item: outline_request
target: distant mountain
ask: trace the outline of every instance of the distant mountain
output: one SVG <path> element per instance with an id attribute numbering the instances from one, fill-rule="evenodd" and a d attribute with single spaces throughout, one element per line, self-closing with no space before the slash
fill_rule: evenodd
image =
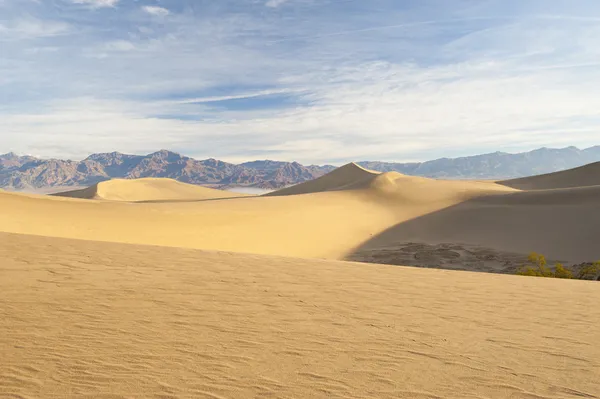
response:
<path id="1" fill-rule="evenodd" d="M 438 178 L 465 179 L 505 179 L 523 177 L 554 172 L 577 167 L 600 161 L 600 145 L 583 150 L 573 147 L 558 149 L 542 148 L 528 152 L 513 154 L 500 152 L 452 159 L 445 158 L 419 163 L 358 162 L 360 165 L 368 169 L 379 171 L 395 171 L 410 175 Z"/>
<path id="2" fill-rule="evenodd" d="M 45 160 L 27 156 L 19 156 L 13 153 L 0 155 L 0 188 L 16 190 L 35 189 L 63 186 L 87 186 L 114 178 L 166 177 L 189 183 L 224 188 L 237 186 L 276 189 L 300 183 L 317 178 L 336 168 L 330 165 L 320 166 L 314 165 L 304 166 L 296 162 L 286 162 L 266 160 L 249 162 L 237 165 L 213 159 L 197 160 L 169 151 L 163 150 L 144 156 L 123 154 L 119 152 L 94 154 L 81 161 L 51 159 Z M 600 145 L 583 150 L 573 147 L 558 149 L 542 148 L 529 152 L 514 154 L 500 152 L 452 159 L 445 158 L 419 163 L 396 163 L 367 161 L 358 163 L 368 169 L 384 172 L 393 171 L 411 175 L 439 178 L 464 179 L 509 179 L 559 171 L 600 161 Z"/>
<path id="3" fill-rule="evenodd" d="M 115 178 L 131 179 L 149 177 L 163 177 L 175 179 L 185 183 L 215 186 L 223 188 L 237 186 L 276 189 L 316 178 L 332 170 L 333 166 L 324 167 L 312 166 L 306 167 L 294 162 L 257 161 L 250 165 L 236 165 L 213 159 L 197 160 L 169 151 L 163 150 L 144 156 L 130 155 L 117 152 L 94 154 L 81 161 L 59 160 L 55 159 L 43 160 L 27 156 L 19 156 L 13 153 L 0 155 L 0 187 L 13 190 L 23 190 L 38 189 L 57 186 L 87 186 Z"/>

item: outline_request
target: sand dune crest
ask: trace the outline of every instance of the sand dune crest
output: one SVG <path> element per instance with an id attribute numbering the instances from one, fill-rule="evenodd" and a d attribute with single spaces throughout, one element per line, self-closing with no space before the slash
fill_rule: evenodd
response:
<path id="1" fill-rule="evenodd" d="M 159 178 L 143 178 L 141 179 L 115 179 L 99 183 L 85 189 L 65 192 L 53 194 L 57 196 L 86 199 L 97 199 L 113 201 L 137 202 L 144 201 L 162 201 L 197 200 L 238 197 L 244 195 L 235 193 L 203 187 L 184 183 L 171 179 Z"/>
<path id="2" fill-rule="evenodd" d="M 364 168 L 355 163 L 350 163 L 336 169 L 329 173 L 314 180 L 303 183 L 290 187 L 267 194 L 265 196 L 273 196 L 294 195 L 330 191 L 341 190 L 359 184 L 380 174 L 379 172 L 371 171 Z"/>
<path id="3" fill-rule="evenodd" d="M 498 183 L 514 188 L 524 190 L 542 190 L 593 186 L 600 185 L 600 162 L 598 162 L 580 167 L 563 171 L 535 176 L 501 181 Z"/>

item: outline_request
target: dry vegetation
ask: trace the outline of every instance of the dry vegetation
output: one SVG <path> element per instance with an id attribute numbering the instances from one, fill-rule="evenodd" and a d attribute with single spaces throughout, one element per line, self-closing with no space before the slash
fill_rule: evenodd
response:
<path id="1" fill-rule="evenodd" d="M 528 264 L 517 271 L 517 275 L 556 278 L 565 279 L 600 280 L 600 261 L 592 263 L 585 263 L 568 268 L 561 263 L 556 263 L 553 268 L 550 268 L 544 255 L 533 252 L 528 256 Z"/>

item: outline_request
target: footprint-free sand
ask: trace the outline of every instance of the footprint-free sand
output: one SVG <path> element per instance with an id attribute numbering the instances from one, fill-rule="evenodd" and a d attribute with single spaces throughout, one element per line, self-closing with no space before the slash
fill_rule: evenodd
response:
<path id="1" fill-rule="evenodd" d="M 65 196 L 43 196 L 0 192 L 0 397 L 21 398 L 355 398 L 600 398 L 600 290 L 597 282 L 560 280 L 346 262 L 342 259 L 373 261 L 383 253 L 393 259 L 411 254 L 429 262 L 452 257 L 455 251 L 470 259 L 467 269 L 481 270 L 478 256 L 488 259 L 490 251 L 517 257 L 535 250 L 551 258 L 573 262 L 600 259 L 600 186 L 511 188 L 505 182 L 439 181 L 391 173 L 377 174 L 351 163 L 319 179 L 261 197 L 241 196 L 160 180 L 110 182 Z"/>

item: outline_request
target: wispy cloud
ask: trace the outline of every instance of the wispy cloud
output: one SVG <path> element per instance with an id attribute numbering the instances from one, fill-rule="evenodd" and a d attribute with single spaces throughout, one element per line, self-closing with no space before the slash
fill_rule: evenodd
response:
<path id="1" fill-rule="evenodd" d="M 25 19 L 20 18 L 8 21 L 4 23 L 0 22 L 0 41 L 4 40 L 29 39 L 56 36 L 66 33 L 69 28 L 68 24 L 62 22 L 47 20 L 42 20 L 30 17 Z"/>
<path id="2" fill-rule="evenodd" d="M 0 100 L 0 149 L 54 156 L 83 157 L 89 152 L 116 150 L 140 153 L 158 148 L 172 148 L 199 157 L 212 156 L 234 161 L 252 158 L 275 158 L 319 163 L 369 159 L 414 160 L 506 149 L 528 149 L 540 146 L 598 145 L 600 66 L 600 4 L 584 0 L 568 7 L 561 0 L 456 1 L 451 4 L 435 0 L 421 2 L 293 0 L 267 11 L 267 1 L 229 0 L 208 3 L 183 0 L 153 3 L 105 1 L 103 9 L 90 13 L 89 7 L 76 7 L 71 0 L 52 2 L 28 3 L 26 10 L 9 7 L 0 17 L 0 37 L 6 38 L 0 60 L 0 88 L 5 95 Z M 150 18 L 142 13 L 165 17 L 167 9 L 169 18 Z M 110 18 L 95 18 L 102 13 L 110 14 Z M 27 27 L 22 21 L 36 21 Z"/>
<path id="3" fill-rule="evenodd" d="M 146 13 L 157 16 L 162 16 L 160 17 L 166 16 L 170 14 L 169 10 L 165 8 L 157 6 L 143 6 L 142 8 Z"/>
<path id="4" fill-rule="evenodd" d="M 233 95 L 219 96 L 198 97 L 194 98 L 187 98 L 183 100 L 177 100 L 176 103 L 183 104 L 197 104 L 206 103 L 217 102 L 241 99 L 250 99 L 260 97 L 283 94 L 287 94 L 298 93 L 302 90 L 278 89 L 275 90 L 264 90 Z"/>
<path id="5" fill-rule="evenodd" d="M 288 1 L 289 0 L 268 0 L 265 4 L 267 7 L 276 8 L 282 5 Z"/>
<path id="6" fill-rule="evenodd" d="M 95 8 L 109 7 L 113 7 L 120 1 L 118 0 L 71 0 L 73 3 L 78 4 L 85 4 Z"/>

